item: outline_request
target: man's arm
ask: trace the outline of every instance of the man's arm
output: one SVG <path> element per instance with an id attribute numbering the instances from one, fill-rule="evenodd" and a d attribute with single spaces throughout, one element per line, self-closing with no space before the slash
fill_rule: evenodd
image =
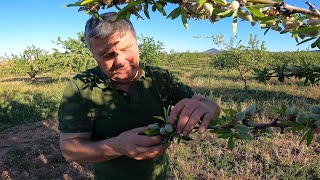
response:
<path id="1" fill-rule="evenodd" d="M 83 162 L 96 163 L 111 160 L 122 155 L 115 150 L 116 144 L 115 138 L 112 138 L 104 140 L 94 142 L 90 140 L 91 133 L 60 133 L 60 146 L 63 156 L 67 159 L 73 161 Z"/>
<path id="2" fill-rule="evenodd" d="M 67 159 L 73 161 L 83 162 L 96 163 L 107 161 L 118 157 L 123 155 L 139 160 L 154 158 L 161 154 L 165 152 L 169 145 L 167 144 L 162 144 L 162 136 L 154 136 L 150 137 L 139 134 L 143 132 L 148 128 L 146 127 L 140 127 L 142 128 L 137 128 L 121 133 L 119 136 L 103 140 L 97 141 L 91 141 L 90 139 L 91 133 L 60 133 L 60 146 L 63 156 Z"/>
<path id="3" fill-rule="evenodd" d="M 220 107 L 213 101 L 209 99 L 199 95 L 195 94 L 191 99 L 186 98 L 181 100 L 175 105 L 170 114 L 169 119 L 169 123 L 172 124 L 176 124 L 177 126 L 177 133 L 181 134 L 186 135 L 190 134 L 197 123 L 201 122 L 200 126 L 198 130 L 199 133 L 204 133 L 207 129 L 212 119 L 219 116 L 220 114 Z"/>

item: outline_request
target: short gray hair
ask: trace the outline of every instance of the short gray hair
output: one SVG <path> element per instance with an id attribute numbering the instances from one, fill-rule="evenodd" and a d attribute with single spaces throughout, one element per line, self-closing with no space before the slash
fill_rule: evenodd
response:
<path id="1" fill-rule="evenodd" d="M 91 17 L 87 22 L 85 28 L 85 40 L 88 48 L 90 48 L 90 40 L 91 38 L 104 39 L 109 37 L 113 35 L 114 34 L 118 34 L 123 37 L 126 33 L 131 32 L 135 38 L 137 38 L 135 30 L 132 24 L 129 20 L 123 19 L 119 21 L 115 21 L 117 17 L 117 13 L 113 12 L 109 12 L 107 13 L 101 14 L 100 17 L 104 20 L 102 21 L 95 17 Z"/>

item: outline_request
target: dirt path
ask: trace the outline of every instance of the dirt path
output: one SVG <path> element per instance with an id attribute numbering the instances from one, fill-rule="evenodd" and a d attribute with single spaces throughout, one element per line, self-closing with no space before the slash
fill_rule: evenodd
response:
<path id="1" fill-rule="evenodd" d="M 8 180 L 13 179 L 92 179 L 91 165 L 83 165 L 73 162 L 66 161 L 61 155 L 59 147 L 59 136 L 57 126 L 57 120 L 50 119 L 45 121 L 35 122 L 17 126 L 7 129 L 0 133 L 0 170 L 1 174 L 0 179 L 4 179 Z"/>

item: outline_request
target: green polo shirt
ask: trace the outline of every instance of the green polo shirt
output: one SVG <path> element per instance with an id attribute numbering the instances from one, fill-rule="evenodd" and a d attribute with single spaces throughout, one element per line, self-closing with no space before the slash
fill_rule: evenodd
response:
<path id="1" fill-rule="evenodd" d="M 110 81 L 101 70 L 99 67 L 94 68 L 86 71 L 73 77 L 65 89 L 59 109 L 59 130 L 63 133 L 72 133 L 91 132 L 93 141 L 105 139 L 117 136 L 121 133 L 128 130 L 139 127 L 145 126 L 158 121 L 152 116 L 163 116 L 163 107 L 167 107 L 170 105 L 174 105 L 183 98 L 191 98 L 194 93 L 190 87 L 184 84 L 177 78 L 167 70 L 158 67 L 148 66 L 141 66 L 138 78 L 132 83 L 130 95 L 113 86 Z M 128 157 L 124 156 L 102 163 L 98 163 L 94 165 L 96 179 L 165 179 L 167 171 L 168 163 L 167 156 L 166 155 L 148 160 L 135 160 Z"/>

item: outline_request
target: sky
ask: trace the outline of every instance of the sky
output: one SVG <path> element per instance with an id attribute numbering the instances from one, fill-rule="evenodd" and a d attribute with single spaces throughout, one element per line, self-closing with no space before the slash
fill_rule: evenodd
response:
<path id="1" fill-rule="evenodd" d="M 85 23 L 90 16 L 82 12 L 77 12 L 77 7 L 64 8 L 64 5 L 76 2 L 78 0 L 53 0 L 49 1 L 37 0 L 19 0 L 15 1 L 9 0 L 1 0 L 1 6 L 3 7 L 0 12 L 1 22 L 0 29 L 0 57 L 9 56 L 12 54 L 19 54 L 29 46 L 34 45 L 39 48 L 51 52 L 52 48 L 58 47 L 53 43 L 59 36 L 63 39 L 72 38 L 77 38 L 77 32 L 83 32 Z M 181 22 L 180 16 L 174 20 L 167 19 L 158 12 L 154 12 L 150 11 L 151 20 L 147 19 L 142 12 L 141 15 L 145 20 L 138 19 L 133 16 L 131 18 L 132 22 L 135 27 L 138 36 L 145 36 L 154 38 L 154 40 L 162 42 L 167 52 L 171 50 L 182 52 L 188 51 L 193 52 L 201 52 L 213 48 L 221 49 L 214 45 L 211 38 L 194 38 L 194 36 L 209 37 L 223 33 L 227 40 L 233 36 L 231 24 L 232 18 L 227 18 L 212 25 L 209 20 L 188 20 L 189 28 L 185 29 Z M 306 50 L 311 43 L 308 43 L 297 46 L 295 40 L 288 34 L 280 35 L 278 32 L 270 31 L 265 35 L 258 25 L 252 27 L 249 22 L 238 22 L 237 40 L 242 40 L 242 42 L 247 42 L 250 33 L 257 35 L 259 41 L 265 41 L 268 51 L 285 51 Z M 288 4 L 306 8 L 305 1 L 297 0 L 286 0 Z M 177 6 L 171 5 L 167 9 L 167 15 Z M 105 9 L 100 12 L 114 11 L 114 9 Z"/>

